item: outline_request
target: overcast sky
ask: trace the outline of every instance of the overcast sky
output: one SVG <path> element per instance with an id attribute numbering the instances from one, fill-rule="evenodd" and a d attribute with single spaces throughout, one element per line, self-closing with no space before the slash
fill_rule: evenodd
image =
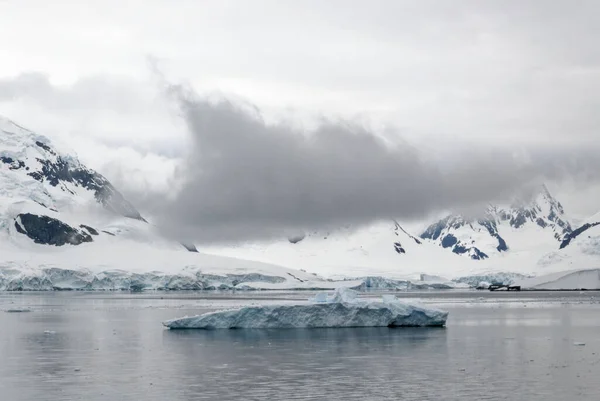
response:
<path id="1" fill-rule="evenodd" d="M 229 236 L 240 229 L 245 237 L 263 227 L 268 235 L 284 228 L 316 224 L 324 219 L 333 225 L 353 215 L 357 223 L 393 215 L 414 219 L 442 208 L 456 208 L 507 195 L 540 179 L 557 181 L 552 186 L 577 215 L 598 211 L 596 150 L 599 142 L 600 110 L 600 3 L 596 1 L 406 1 L 384 0 L 356 1 L 186 1 L 66 1 L 4 0 L 0 2 L 0 114 L 67 144 L 88 164 L 105 174 L 160 219 L 193 220 L 184 234 L 194 236 L 194 230 L 210 227 L 216 235 Z M 170 198 L 155 204 L 148 203 L 149 195 L 170 191 Z"/>

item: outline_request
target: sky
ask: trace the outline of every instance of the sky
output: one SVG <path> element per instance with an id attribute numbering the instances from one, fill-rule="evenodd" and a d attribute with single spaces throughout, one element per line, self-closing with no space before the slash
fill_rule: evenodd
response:
<path id="1" fill-rule="evenodd" d="M 597 212 L 599 163 L 596 159 L 600 124 L 600 27 L 596 20 L 600 7 L 597 1 L 403 1 L 385 0 L 363 1 L 184 1 L 68 1 L 4 0 L 0 2 L 0 114 L 45 135 L 77 153 L 82 161 L 104 174 L 170 234 L 196 238 L 246 238 L 277 235 L 285 231 L 346 223 L 363 224 L 382 218 L 420 219 L 443 209 L 476 210 L 481 204 L 527 193 L 539 182 L 545 182 L 577 217 Z"/>

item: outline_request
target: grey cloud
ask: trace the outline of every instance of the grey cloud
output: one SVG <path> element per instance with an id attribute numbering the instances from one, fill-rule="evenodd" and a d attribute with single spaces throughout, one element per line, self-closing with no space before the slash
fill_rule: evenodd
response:
<path id="1" fill-rule="evenodd" d="M 59 85 L 52 83 L 48 75 L 40 72 L 27 72 L 12 77 L 0 78 L 0 104 L 22 103 L 25 113 L 31 120 L 23 122 L 29 124 L 43 120 L 42 114 L 50 114 L 62 122 L 56 131 L 69 131 L 75 136 L 92 137 L 98 142 L 112 148 L 128 147 L 143 155 L 152 153 L 171 158 L 177 158 L 183 153 L 184 143 L 173 138 L 182 139 L 180 122 L 174 110 L 170 110 L 171 103 L 167 102 L 158 89 L 156 82 L 109 75 L 99 75 L 82 77 L 69 84 Z M 42 126 L 33 128 L 50 134 L 54 127 Z M 35 119 L 31 116 L 35 107 Z"/>
<path id="2" fill-rule="evenodd" d="M 549 178 L 560 180 L 575 172 L 589 171 L 591 165 L 598 167 L 594 158 L 576 159 L 574 164 L 558 150 L 542 146 L 527 153 L 527 158 L 514 156 L 509 148 L 485 149 L 463 143 L 454 149 L 454 162 L 438 163 L 403 142 L 388 143 L 380 136 L 359 125 L 346 121 L 324 121 L 313 133 L 298 132 L 284 124 L 270 125 L 263 121 L 257 108 L 238 105 L 225 99 L 210 101 L 195 94 L 189 87 L 170 86 L 170 95 L 179 106 L 193 142 L 187 162 L 178 171 L 172 188 L 179 188 L 167 196 L 150 195 L 138 201 L 170 235 L 202 241 L 251 239 L 279 235 L 298 230 L 329 228 L 349 224 L 362 225 L 374 220 L 391 218 L 410 219 L 419 218 L 443 209 L 478 207 L 490 201 L 507 201 Z"/>
<path id="3" fill-rule="evenodd" d="M 51 83 L 48 75 L 38 72 L 26 72 L 13 77 L 0 79 L 0 100 L 30 99 L 42 104 L 46 107 L 54 109 L 74 110 L 81 109 L 93 109 L 97 111 L 104 109 L 117 110 L 122 113 L 132 112 L 132 108 L 137 107 L 143 99 L 143 94 L 139 90 L 134 90 L 131 80 L 108 76 L 92 76 L 76 80 L 72 85 L 57 86 Z"/>
<path id="4" fill-rule="evenodd" d="M 64 9 L 22 8 L 23 21 L 12 17 L 0 28 L 20 39 L 31 34 L 31 21 L 45 22 L 49 14 L 75 38 L 82 25 L 111 26 L 125 35 L 112 46 L 92 46 L 84 40 L 74 42 L 62 58 L 50 44 L 66 35 L 49 29 L 43 39 L 36 35 L 30 43 L 15 40 L 3 47 L 7 57 L 26 53 L 54 60 L 59 76 L 71 63 L 75 75 L 96 71 L 120 71 L 127 68 L 138 78 L 135 57 L 141 57 L 141 49 L 165 56 L 175 71 L 206 89 L 223 88 L 257 100 L 268 119 L 270 110 L 290 106 L 304 110 L 349 116 L 355 113 L 399 126 L 412 145 L 385 142 L 364 125 L 334 120 L 326 121 L 312 133 L 299 132 L 285 124 L 264 124 L 257 109 L 226 101 L 210 103 L 187 88 L 173 87 L 171 99 L 185 121 L 191 141 L 190 156 L 173 179 L 173 193 L 132 194 L 170 234 L 194 237 L 200 240 L 278 235 L 288 229 L 365 223 L 377 218 L 415 218 L 441 208 L 476 208 L 477 204 L 508 198 L 541 181 L 576 181 L 588 184 L 598 181 L 598 133 L 600 126 L 600 54 L 597 43 L 600 36 L 599 1 L 491 0 L 397 2 L 392 0 L 356 1 L 302 1 L 264 1 L 261 8 L 247 2 L 201 4 L 191 1 L 180 7 L 144 2 L 142 7 L 118 8 L 92 21 L 68 18 L 71 4 Z M 53 85 L 46 75 L 35 74 L 0 80 L 0 99 L 30 98 L 69 123 L 87 121 L 83 127 L 109 146 L 129 146 L 178 158 L 189 143 L 171 132 L 170 112 L 146 105 L 146 95 L 129 83 L 104 77 L 82 78 L 73 85 Z M 152 141 L 146 137 L 149 132 L 162 134 Z M 73 131 L 86 131 L 74 123 Z"/>
<path id="5" fill-rule="evenodd" d="M 476 213 L 488 202 L 510 200 L 514 195 L 525 196 L 543 181 L 561 181 L 597 182 L 600 169 L 597 141 L 587 139 L 578 126 L 559 145 L 526 136 L 518 139 L 485 138 L 475 141 L 457 136 L 416 147 L 400 140 L 397 132 L 375 132 L 367 126 L 347 120 L 325 120 L 312 132 L 303 132 L 285 123 L 269 124 L 263 120 L 260 109 L 252 104 L 224 99 L 214 100 L 198 95 L 188 86 L 170 84 L 161 76 L 159 80 L 167 89 L 164 114 L 175 108 L 187 128 L 188 139 L 170 133 L 158 140 L 140 136 L 127 140 L 125 135 L 109 137 L 97 134 L 104 144 L 115 147 L 130 146 L 142 154 L 168 154 L 180 158 L 183 149 L 188 148 L 187 158 L 171 178 L 171 192 L 163 192 L 164 185 L 150 186 L 128 185 L 128 171 L 118 166 L 105 166 L 105 170 L 123 184 L 123 191 L 170 236 L 200 242 L 241 240 L 284 235 L 302 230 L 327 229 L 349 224 L 360 225 L 379 219 L 418 219 L 436 211 L 452 209 Z M 132 103 L 124 116 L 131 116 L 131 109 L 147 110 L 134 82 L 103 86 L 97 82 L 109 82 L 108 78 L 83 79 L 70 86 L 56 87 L 43 74 L 25 74 L 10 80 L 0 80 L 0 100 L 27 97 L 61 112 L 86 110 L 98 119 L 94 107 L 103 104 L 119 112 L 118 93 L 130 93 L 119 100 Z M 131 129 L 153 125 L 155 115 L 138 113 L 145 120 Z M 104 130 L 117 129 L 113 119 L 112 124 L 104 126 Z M 594 120 L 590 120 L 591 130 L 597 126 Z M 161 183 L 169 172 L 161 172 Z M 89 114 L 73 113 L 74 118 Z M 146 188 L 141 194 L 134 188 Z"/>

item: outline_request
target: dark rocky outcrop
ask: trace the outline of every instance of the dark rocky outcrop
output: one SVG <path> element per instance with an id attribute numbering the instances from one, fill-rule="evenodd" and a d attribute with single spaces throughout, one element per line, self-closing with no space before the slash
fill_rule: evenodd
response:
<path id="1" fill-rule="evenodd" d="M 397 221 L 394 221 L 395 225 L 395 233 L 397 237 L 400 234 L 397 232 L 401 231 L 406 235 L 412 239 L 418 244 L 422 244 L 422 242 L 416 237 L 407 232 Z"/>
<path id="2" fill-rule="evenodd" d="M 26 235 L 38 244 L 42 244 L 58 246 L 62 246 L 68 244 L 75 245 L 79 245 L 86 242 L 93 242 L 92 237 L 84 231 L 78 230 L 59 220 L 46 216 L 41 216 L 28 213 L 18 215 L 15 221 L 15 227 L 19 233 Z"/>
<path id="3" fill-rule="evenodd" d="M 81 228 L 85 229 L 89 234 L 97 236 L 98 234 L 99 236 L 99 232 L 95 229 L 87 225 L 81 224 L 80 227 Z"/>
<path id="4" fill-rule="evenodd" d="M 295 244 L 301 242 L 305 237 L 304 233 L 299 235 L 291 236 L 288 239 L 289 242 L 293 244 Z"/>
<path id="5" fill-rule="evenodd" d="M 402 246 L 400 242 L 395 242 L 394 244 L 394 248 L 397 253 L 401 254 L 405 254 L 406 252 L 404 248 Z"/>
<path id="6" fill-rule="evenodd" d="M 86 168 L 74 168 L 65 160 L 59 156 L 54 162 L 48 159 L 44 159 L 38 158 L 38 161 L 42 166 L 41 170 L 28 173 L 29 176 L 41 182 L 48 182 L 51 186 L 60 187 L 65 191 L 72 192 L 62 183 L 70 183 L 87 189 L 94 192 L 96 200 L 109 210 L 122 216 L 138 220 L 146 221 L 135 208 L 135 207 L 122 196 L 105 177 L 93 171 Z"/>
<path id="7" fill-rule="evenodd" d="M 482 260 L 488 258 L 489 256 L 475 247 L 466 247 L 462 245 L 458 244 L 452 248 L 452 252 L 456 254 L 460 254 L 471 253 L 470 258 L 476 260 Z"/>
<path id="8" fill-rule="evenodd" d="M 184 248 L 190 252 L 195 252 L 197 253 L 198 251 L 195 245 L 190 243 L 181 243 L 181 244 Z"/>
<path id="9" fill-rule="evenodd" d="M 448 235 L 444 236 L 441 242 L 442 247 L 445 248 L 451 247 L 457 244 L 458 240 L 455 236 L 451 234 L 446 234 Z"/>
<path id="10" fill-rule="evenodd" d="M 488 233 L 493 237 L 497 239 L 498 245 L 496 248 L 499 252 L 506 251 L 509 249 L 504 239 L 499 235 L 496 222 L 490 219 L 481 219 L 477 222 L 487 229 Z"/>
<path id="11" fill-rule="evenodd" d="M 25 167 L 25 163 L 24 162 L 20 160 L 16 160 L 10 157 L 4 156 L 0 156 L 0 162 L 1 162 L 7 165 L 10 170 L 18 170 Z"/>
<path id="12" fill-rule="evenodd" d="M 561 243 L 559 249 L 562 249 L 569 245 L 571 241 L 584 232 L 591 228 L 595 226 L 600 225 L 600 222 L 595 222 L 591 223 L 587 223 L 576 229 L 571 232 L 565 236 L 563 241 Z"/>

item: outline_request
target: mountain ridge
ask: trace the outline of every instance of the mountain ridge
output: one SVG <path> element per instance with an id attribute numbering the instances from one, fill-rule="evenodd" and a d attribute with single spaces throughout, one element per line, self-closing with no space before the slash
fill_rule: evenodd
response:
<path id="1" fill-rule="evenodd" d="M 59 149 L 47 138 L 32 132 L 9 120 L 0 118 L 0 278 L 6 282 L 6 288 L 20 288 L 20 271 L 35 270 L 36 283 L 57 278 L 54 269 L 66 269 L 74 272 L 87 268 L 96 278 L 82 273 L 89 286 L 100 285 L 104 277 L 120 288 L 132 280 L 131 271 L 138 270 L 143 274 L 161 270 L 181 272 L 184 267 L 192 267 L 194 278 L 190 279 L 189 269 L 180 275 L 144 276 L 149 288 L 177 288 L 177 284 L 170 287 L 166 283 L 186 283 L 185 288 L 190 288 L 189 279 L 200 288 L 213 288 L 214 281 L 205 281 L 206 276 L 219 277 L 217 286 L 244 286 L 247 281 L 222 278 L 246 272 L 247 280 L 274 276 L 281 277 L 286 285 L 310 286 L 315 280 L 323 286 L 321 275 L 342 278 L 364 278 L 378 286 L 392 285 L 380 277 L 396 280 L 394 285 L 428 277 L 446 277 L 472 281 L 469 277 L 482 277 L 541 274 L 563 270 L 600 267 L 600 214 L 592 216 L 578 226 L 572 224 L 562 205 L 544 185 L 534 198 L 507 206 L 491 205 L 477 218 L 451 213 L 424 227 L 417 228 L 415 224 L 392 219 L 357 228 L 348 226 L 324 232 L 315 231 L 273 241 L 249 242 L 233 246 L 204 246 L 201 253 L 192 242 L 178 243 L 165 239 L 105 177 L 83 165 L 76 157 Z M 271 278 L 260 286 L 279 286 Z M 109 273 L 116 270 L 131 272 L 124 275 Z"/>

